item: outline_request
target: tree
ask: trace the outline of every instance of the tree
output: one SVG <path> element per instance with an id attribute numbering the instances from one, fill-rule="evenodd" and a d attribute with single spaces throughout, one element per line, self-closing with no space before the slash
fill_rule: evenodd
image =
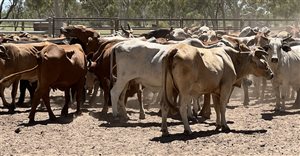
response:
<path id="1" fill-rule="evenodd" d="M 8 0 L 1 0 L 0 3 L 0 19 L 7 19 L 20 0 L 9 0 L 9 2 L 7 7 L 9 8 L 6 10 L 5 11 L 4 5 L 5 7 L 5 2 L 7 2 Z M 0 24 L 2 23 L 1 21 Z"/>

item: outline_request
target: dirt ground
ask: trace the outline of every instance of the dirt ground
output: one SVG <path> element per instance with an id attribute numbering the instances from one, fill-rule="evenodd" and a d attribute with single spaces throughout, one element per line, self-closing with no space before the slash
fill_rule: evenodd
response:
<path id="1" fill-rule="evenodd" d="M 168 118 L 170 137 L 161 137 L 160 127 L 161 125 L 161 117 L 157 116 L 158 106 L 151 106 L 146 112 L 146 120 L 139 120 L 138 104 L 135 98 L 130 99 L 127 110 L 130 115 L 131 120 L 126 123 L 120 123 L 113 120 L 110 108 L 107 116 L 100 113 L 102 106 L 99 100 L 95 108 L 85 104 L 83 107 L 83 112 L 81 116 L 74 116 L 75 109 L 69 109 L 70 115 L 66 117 L 60 117 L 61 106 L 64 102 L 62 92 L 57 91 L 51 94 L 52 109 L 58 118 L 58 122 L 52 122 L 48 120 L 48 116 L 46 111 L 42 109 L 36 113 L 36 125 L 27 125 L 30 108 L 17 108 L 15 114 L 8 114 L 6 109 L 0 105 L 0 155 L 299 155 L 300 150 L 299 146 L 300 142 L 300 110 L 291 108 L 293 100 L 288 101 L 286 112 L 276 113 L 273 111 L 275 102 L 273 97 L 268 97 L 264 102 L 259 102 L 252 97 L 249 107 L 244 107 L 241 101 L 242 97 L 240 89 L 237 89 L 231 99 L 226 112 L 228 124 L 231 129 L 230 133 L 215 132 L 215 113 L 213 109 L 211 119 L 205 121 L 191 122 L 192 134 L 188 136 L 182 134 L 183 130 L 183 123 L 179 120 Z M 7 97 L 10 93 L 6 91 Z"/>

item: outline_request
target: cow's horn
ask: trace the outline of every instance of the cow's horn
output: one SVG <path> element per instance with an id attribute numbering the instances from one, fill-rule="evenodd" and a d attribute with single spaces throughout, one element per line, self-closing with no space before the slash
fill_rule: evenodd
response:
<path id="1" fill-rule="evenodd" d="M 128 28 L 129 31 L 132 32 L 133 32 L 133 31 L 129 24 L 127 24 Z"/>
<path id="2" fill-rule="evenodd" d="M 290 34 L 289 36 L 285 38 L 282 40 L 283 42 L 287 40 L 292 38 L 292 36 Z"/>
<path id="3" fill-rule="evenodd" d="M 88 68 L 91 67 L 92 62 L 90 61 L 92 60 L 87 60 L 87 66 Z"/>
<path id="4" fill-rule="evenodd" d="M 128 33 L 127 32 L 123 27 L 121 24 L 121 29 L 124 33 Z"/>

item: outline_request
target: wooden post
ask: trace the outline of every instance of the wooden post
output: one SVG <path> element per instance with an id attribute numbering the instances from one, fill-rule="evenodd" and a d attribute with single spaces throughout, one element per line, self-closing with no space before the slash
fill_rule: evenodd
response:
<path id="1" fill-rule="evenodd" d="M 52 18 L 50 17 L 47 19 L 48 23 L 48 31 L 47 29 L 48 36 L 51 36 L 51 32 L 52 22 Z"/>
<path id="2" fill-rule="evenodd" d="M 55 37 L 55 17 L 53 17 L 52 20 L 52 37 Z"/>
<path id="3" fill-rule="evenodd" d="M 21 27 L 22 31 L 25 31 L 25 26 L 24 22 L 21 22 Z"/>
<path id="4" fill-rule="evenodd" d="M 181 18 L 180 21 L 180 28 L 183 28 L 183 18 Z"/>

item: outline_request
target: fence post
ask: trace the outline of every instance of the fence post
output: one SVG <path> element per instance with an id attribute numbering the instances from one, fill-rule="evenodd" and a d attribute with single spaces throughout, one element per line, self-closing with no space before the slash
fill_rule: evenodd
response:
<path id="1" fill-rule="evenodd" d="M 117 18 L 115 18 L 115 29 L 114 27 L 115 31 L 117 31 L 119 30 L 119 19 Z"/>
<path id="2" fill-rule="evenodd" d="M 25 26 L 24 22 L 21 22 L 21 30 L 24 31 L 25 30 Z"/>
<path id="3" fill-rule="evenodd" d="M 55 17 L 53 17 L 52 20 L 52 37 L 55 37 Z"/>
<path id="4" fill-rule="evenodd" d="M 180 28 L 183 28 L 183 18 L 180 18 Z"/>
<path id="5" fill-rule="evenodd" d="M 51 17 L 48 17 L 47 22 L 48 20 L 48 31 L 47 29 L 48 36 L 51 36 L 51 25 L 52 27 L 51 23 L 52 25 L 52 21 Z"/>

